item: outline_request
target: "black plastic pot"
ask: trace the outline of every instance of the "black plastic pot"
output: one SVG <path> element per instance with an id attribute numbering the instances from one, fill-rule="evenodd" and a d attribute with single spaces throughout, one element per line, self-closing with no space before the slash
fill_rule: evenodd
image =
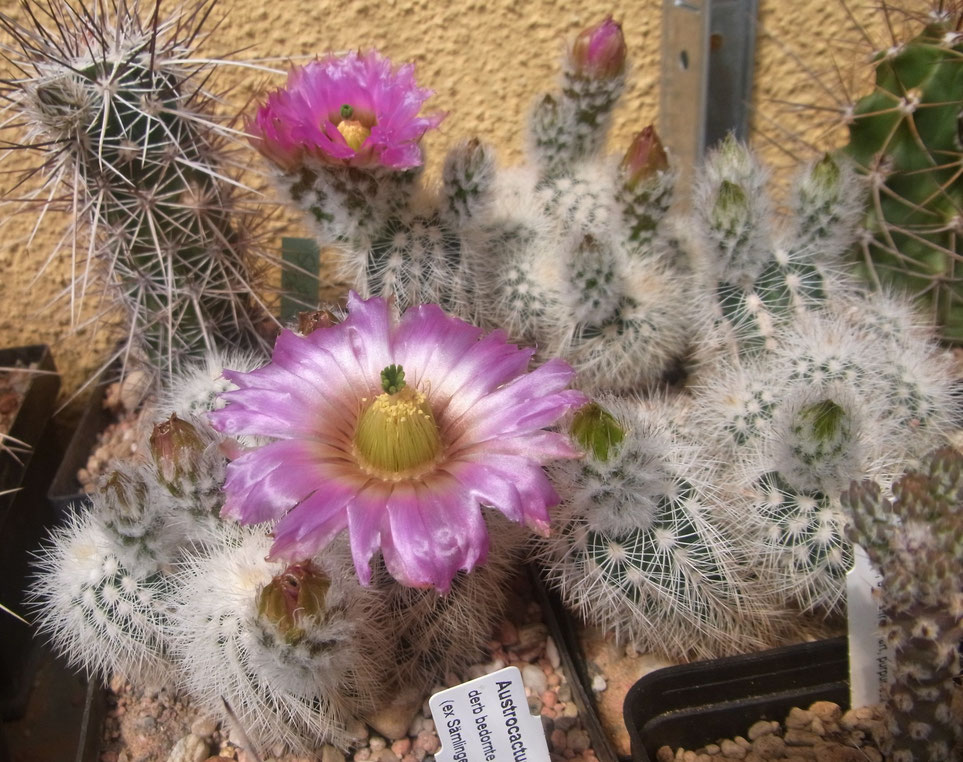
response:
<path id="1" fill-rule="evenodd" d="M 633 762 L 654 762 L 657 750 L 664 745 L 694 749 L 719 740 L 745 734 L 749 727 L 758 720 L 783 721 L 793 706 L 805 708 L 817 700 L 832 701 L 847 709 L 849 700 L 847 639 L 842 637 L 788 646 L 766 651 L 660 669 L 645 676 L 631 688 L 624 703 L 624 720 L 629 733 Z"/>
<path id="2" fill-rule="evenodd" d="M 558 649 L 562 665 L 568 678 L 569 685 L 582 722 L 591 739 L 592 747 L 599 762 L 627 762 L 628 758 L 619 756 L 603 727 L 593 695 L 588 667 L 578 641 L 578 636 L 574 622 L 558 595 L 547 586 L 537 570 L 532 569 L 535 592 L 542 609 L 544 620 Z"/>
<path id="3" fill-rule="evenodd" d="M 34 368 L 39 372 L 31 374 L 26 391 L 8 433 L 26 447 L 14 453 L 0 451 L 0 491 L 15 490 L 0 497 L 0 602 L 17 612 L 23 612 L 31 555 L 38 547 L 46 527 L 52 523 L 53 515 L 45 499 L 46 490 L 58 461 L 61 449 L 52 421 L 60 380 L 48 347 L 40 345 L 0 350 L 0 367 L 17 367 Z M 37 658 L 30 626 L 0 611 L 0 718 L 9 719 L 20 715 L 24 711 Z"/>
<path id="4" fill-rule="evenodd" d="M 72 504 L 78 506 L 90 500 L 77 479 L 78 470 L 86 465 L 88 457 L 94 448 L 99 434 L 112 422 L 114 416 L 103 406 L 108 384 L 100 384 L 94 390 L 87 401 L 77 425 L 67 445 L 62 458 L 50 484 L 47 494 L 47 499 L 55 515 L 63 516 Z"/>

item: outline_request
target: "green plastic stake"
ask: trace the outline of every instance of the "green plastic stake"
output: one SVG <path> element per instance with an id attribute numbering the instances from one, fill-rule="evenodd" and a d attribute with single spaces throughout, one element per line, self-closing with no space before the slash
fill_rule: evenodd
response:
<path id="1" fill-rule="evenodd" d="M 319 275 L 320 271 L 320 246 L 311 238 L 282 237 L 281 246 L 281 254 L 284 265 L 281 278 L 282 296 L 280 317 L 283 322 L 296 318 L 299 312 L 305 310 L 316 309 L 318 304 Z"/>

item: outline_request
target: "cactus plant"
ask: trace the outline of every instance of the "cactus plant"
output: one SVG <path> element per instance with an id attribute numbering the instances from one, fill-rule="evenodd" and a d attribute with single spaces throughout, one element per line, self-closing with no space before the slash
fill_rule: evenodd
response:
<path id="1" fill-rule="evenodd" d="M 735 504 L 743 500 L 743 508 L 723 531 L 737 533 L 747 545 L 745 550 L 782 599 L 816 613 L 837 610 L 852 552 L 843 534 L 843 514 L 836 495 L 851 478 L 892 476 L 904 463 L 944 441 L 957 406 L 951 363 L 903 302 L 884 294 L 863 295 L 841 272 L 842 258 L 854 239 L 861 212 L 857 181 L 847 163 L 825 155 L 796 180 L 792 217 L 778 223 L 765 196 L 765 174 L 749 153 L 730 138 L 709 156 L 698 181 L 693 215 L 701 245 L 703 286 L 716 294 L 716 325 L 703 342 L 707 360 L 694 386 L 688 426 L 702 432 L 723 467 L 721 478 Z"/>
<path id="2" fill-rule="evenodd" d="M 268 258 L 259 238 L 251 211 L 253 196 L 234 178 L 231 129 L 216 112 L 217 95 L 206 90 L 215 64 L 199 60 L 195 49 L 204 36 L 202 26 L 211 11 L 212 0 L 199 0 L 164 19 L 127 0 L 95 13 L 80 0 L 72 4 L 25 4 L 25 22 L 0 14 L 0 23 L 17 44 L 9 53 L 21 74 L 4 85 L 7 113 L 17 116 L 7 124 L 24 125 L 28 134 L 20 146 L 35 150 L 43 155 L 42 182 L 28 200 L 27 209 L 63 208 L 72 215 L 72 227 L 67 236 L 74 280 L 69 288 L 71 317 L 77 323 L 84 297 L 99 279 L 107 297 L 97 308 L 104 317 L 119 308 L 126 322 L 119 357 L 145 363 L 156 372 L 167 376 L 187 360 L 215 347 L 263 345 L 260 333 L 272 317 L 253 289 Z"/>
<path id="3" fill-rule="evenodd" d="M 875 81 L 873 89 L 855 102 L 845 113 L 850 138 L 844 150 L 869 178 L 872 197 L 859 261 L 862 272 L 873 284 L 900 288 L 919 300 L 935 323 L 940 324 L 943 337 L 954 342 L 963 341 L 963 280 L 958 265 L 961 254 L 960 222 L 963 217 L 963 179 L 959 168 L 962 156 L 957 121 L 961 110 L 963 40 L 960 33 L 961 12 L 958 4 L 938 4 L 924 19 L 908 14 L 916 27 L 909 39 L 894 38 L 892 45 L 874 54 Z"/>
<path id="4" fill-rule="evenodd" d="M 248 126 L 252 142 L 275 167 L 282 191 L 308 215 L 322 241 L 341 251 L 341 273 L 361 295 L 393 296 L 400 308 L 430 300 L 464 318 L 507 330 L 514 341 L 537 344 L 544 356 L 561 356 L 576 367 L 583 388 L 627 391 L 660 382 L 684 358 L 699 308 L 683 298 L 689 274 L 662 222 L 671 201 L 675 175 L 652 128 L 639 134 L 621 164 L 602 154 L 611 111 L 624 87 L 625 45 L 619 25 L 608 19 L 580 34 L 565 57 L 560 92 L 538 98 L 529 120 L 527 166 L 496 172 L 493 151 L 476 139 L 458 143 L 445 159 L 440 192 L 432 194 L 420 188 L 421 136 L 440 122 L 440 115 L 418 116 L 417 111 L 430 94 L 413 83 L 411 66 L 394 67 L 375 52 L 326 58 L 290 72 L 287 86 L 270 94 Z M 405 94 L 406 110 L 391 106 Z"/>
<path id="5" fill-rule="evenodd" d="M 736 536 L 725 532 L 719 516 L 725 509 L 717 484 L 718 469 L 707 452 L 679 421 L 679 406 L 608 396 L 576 413 L 572 429 L 586 453 L 583 461 L 554 466 L 556 480 L 566 499 L 559 509 L 555 533 L 538 544 L 548 577 L 567 603 L 585 619 L 614 634 L 618 641 L 677 658 L 717 656 L 732 651 L 763 648 L 784 624 L 758 581 Z"/>
<path id="6" fill-rule="evenodd" d="M 882 748 L 888 759 L 903 761 L 958 759 L 963 745 L 963 731 L 950 710 L 960 665 L 959 645 L 963 636 L 963 502 L 963 454 L 948 447 L 922 457 L 918 467 L 906 472 L 892 485 L 890 498 L 874 481 L 853 482 L 841 497 L 852 518 L 848 536 L 864 548 L 882 577 L 880 600 L 885 641 L 894 649 L 895 666 L 886 693 L 889 737 Z"/>

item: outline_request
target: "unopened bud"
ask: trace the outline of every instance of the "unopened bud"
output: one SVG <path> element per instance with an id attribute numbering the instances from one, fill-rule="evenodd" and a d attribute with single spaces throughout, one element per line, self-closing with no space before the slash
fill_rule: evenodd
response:
<path id="1" fill-rule="evenodd" d="M 99 485 L 104 504 L 104 515 L 119 532 L 125 536 L 141 533 L 148 491 L 145 483 L 128 470 L 114 470 Z"/>
<path id="2" fill-rule="evenodd" d="M 314 311 L 302 311 L 298 313 L 298 333 L 304 336 L 311 334 L 317 329 L 330 327 L 334 325 L 338 322 L 334 314 L 328 310 L 318 310 Z"/>
<path id="3" fill-rule="evenodd" d="M 595 79 L 611 79 L 623 73 L 626 59 L 626 47 L 621 26 L 608 16 L 604 21 L 579 33 L 572 48 L 572 59 L 576 73 L 582 76 Z"/>
<path id="4" fill-rule="evenodd" d="M 748 221 L 749 213 L 749 200 L 743 188 L 733 182 L 723 181 L 720 185 L 711 214 L 711 221 L 714 227 L 723 231 L 733 231 L 738 229 Z"/>
<path id="5" fill-rule="evenodd" d="M 630 188 L 634 188 L 642 181 L 668 168 L 668 158 L 664 148 L 653 126 L 649 125 L 635 136 L 621 163 L 621 167 L 625 180 L 625 185 Z"/>
<path id="6" fill-rule="evenodd" d="M 572 436 L 584 450 L 591 453 L 596 460 L 603 462 L 608 460 L 610 452 L 623 441 L 625 432 L 612 415 L 596 403 L 589 403 L 578 410 L 573 419 L 571 427 Z"/>
<path id="7" fill-rule="evenodd" d="M 206 446 L 194 426 L 172 414 L 170 419 L 155 425 L 149 441 L 150 450 L 157 470 L 159 480 L 175 495 L 182 494 L 182 485 L 185 480 L 192 481 L 198 476 L 198 461 Z"/>
<path id="8" fill-rule="evenodd" d="M 325 599 L 330 586 L 330 579 L 317 569 L 310 561 L 290 565 L 261 590 L 258 597 L 258 615 L 277 627 L 287 643 L 294 645 L 304 637 L 304 624 L 307 619 L 320 619 L 325 611 Z"/>

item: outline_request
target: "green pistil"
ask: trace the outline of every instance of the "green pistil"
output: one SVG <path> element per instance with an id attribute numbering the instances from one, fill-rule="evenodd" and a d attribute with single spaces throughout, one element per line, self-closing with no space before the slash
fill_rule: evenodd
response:
<path id="1" fill-rule="evenodd" d="M 342 120 L 348 120 L 352 119 L 354 111 L 352 106 L 348 104 L 343 104 L 340 109 L 340 116 Z"/>
<path id="2" fill-rule="evenodd" d="M 405 378 L 405 374 L 402 366 L 393 364 L 386 367 L 381 373 L 381 382 L 383 391 L 389 394 L 396 394 L 402 390 L 406 385 Z"/>

